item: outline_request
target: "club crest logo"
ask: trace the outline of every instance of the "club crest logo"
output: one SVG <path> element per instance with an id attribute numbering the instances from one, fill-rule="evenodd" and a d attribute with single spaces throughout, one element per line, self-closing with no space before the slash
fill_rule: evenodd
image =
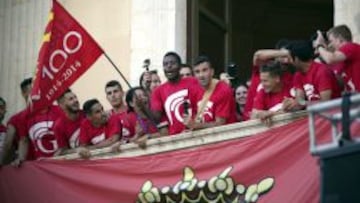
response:
<path id="1" fill-rule="evenodd" d="M 175 186 L 167 186 L 160 188 L 155 187 L 151 181 L 149 180 L 144 183 L 138 195 L 137 203 L 195 203 L 204 202 L 229 203 L 227 202 L 236 203 L 240 203 L 257 202 L 260 197 L 264 195 L 272 189 L 275 183 L 275 179 L 271 177 L 264 178 L 257 183 L 252 184 L 247 187 L 244 184 L 238 183 L 229 175 L 233 167 L 228 167 L 219 175 L 213 177 L 208 180 L 198 180 L 195 175 L 192 169 L 185 166 L 183 179 L 176 183 Z"/>

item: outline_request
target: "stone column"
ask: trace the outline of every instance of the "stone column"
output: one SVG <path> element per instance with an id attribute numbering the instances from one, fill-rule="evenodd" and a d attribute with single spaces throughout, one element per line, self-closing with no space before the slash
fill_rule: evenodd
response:
<path id="1" fill-rule="evenodd" d="M 134 86 L 140 84 L 138 82 L 140 75 L 144 70 L 142 68 L 144 59 L 150 58 L 151 62 L 150 69 L 157 69 L 163 81 L 165 80 L 163 75 L 162 66 L 162 59 L 164 54 L 168 51 L 176 51 L 185 61 L 186 51 L 186 0 L 133 0 L 131 6 L 131 45 L 130 52 L 131 56 L 130 63 L 130 81 Z"/>
<path id="2" fill-rule="evenodd" d="M 359 43 L 360 43 L 360 1 L 358 0 L 334 0 L 334 24 L 336 25 L 345 24 L 349 26 L 352 32 L 353 36 L 353 41 Z"/>

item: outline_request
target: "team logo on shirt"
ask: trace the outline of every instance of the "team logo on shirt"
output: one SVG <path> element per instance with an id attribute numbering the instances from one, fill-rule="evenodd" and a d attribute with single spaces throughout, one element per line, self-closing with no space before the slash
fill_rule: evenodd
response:
<path id="1" fill-rule="evenodd" d="M 306 96 L 307 96 L 307 100 L 310 101 L 319 100 L 320 98 L 321 97 L 317 94 L 315 94 L 315 89 L 313 85 L 311 84 L 306 84 L 303 86 Z"/>
<path id="2" fill-rule="evenodd" d="M 199 118 L 201 122 L 205 122 L 206 119 L 204 118 L 208 118 L 208 120 L 213 120 L 214 116 L 212 112 L 211 111 L 212 107 L 213 108 L 214 103 L 211 101 L 207 101 L 206 106 L 205 105 L 204 110 L 201 116 L 201 118 Z M 200 108 L 199 106 L 201 103 L 201 101 L 199 101 L 198 104 L 198 108 Z"/>
<path id="3" fill-rule="evenodd" d="M 183 122 L 183 117 L 180 111 L 180 107 L 183 105 L 186 100 L 185 98 L 188 96 L 188 89 L 185 89 L 178 91 L 168 96 L 165 101 L 165 109 L 167 117 L 170 123 L 171 126 L 174 122 L 173 118 L 172 113 L 174 113 L 175 119 L 179 121 L 179 122 Z M 191 117 L 191 109 L 189 109 L 189 113 Z"/>
<path id="4" fill-rule="evenodd" d="M 32 141 L 33 140 L 35 144 L 37 149 L 44 153 L 49 154 L 53 153 L 57 150 L 58 146 L 56 140 L 54 136 L 54 132 L 51 130 L 54 122 L 52 121 L 41 121 L 30 127 L 29 134 L 29 135 Z M 48 143 L 50 144 L 44 144 L 46 143 L 44 142 Z"/>
<path id="5" fill-rule="evenodd" d="M 71 148 L 75 148 L 79 146 L 79 142 L 80 128 L 78 128 L 71 136 L 69 140 L 69 144 Z"/>

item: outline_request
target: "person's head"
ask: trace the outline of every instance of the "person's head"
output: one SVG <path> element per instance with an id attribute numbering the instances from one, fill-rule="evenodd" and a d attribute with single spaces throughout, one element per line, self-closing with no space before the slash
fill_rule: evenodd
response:
<path id="1" fill-rule="evenodd" d="M 180 76 L 183 78 L 189 77 L 193 76 L 193 74 L 191 66 L 187 64 L 181 64 L 180 72 Z"/>
<path id="2" fill-rule="evenodd" d="M 27 78 L 25 79 L 20 83 L 21 93 L 25 101 L 27 101 L 29 96 L 31 92 L 32 84 L 32 78 Z"/>
<path id="3" fill-rule="evenodd" d="M 80 105 L 77 96 L 69 89 L 67 89 L 57 100 L 58 103 L 61 108 L 66 112 L 73 113 L 73 114 L 79 112 L 80 108 Z"/>
<path id="4" fill-rule="evenodd" d="M 275 49 L 282 50 L 289 50 L 291 45 L 291 41 L 290 41 L 286 39 L 280 39 L 275 45 Z M 277 57 L 276 60 L 280 62 L 283 66 L 286 66 L 290 64 L 291 62 L 291 60 L 287 57 Z"/>
<path id="5" fill-rule="evenodd" d="M 126 100 L 125 98 L 128 107 L 128 111 L 130 112 L 134 112 L 137 107 L 137 103 L 138 99 L 140 99 L 144 105 L 148 105 L 148 97 L 143 88 L 139 87 L 135 87 L 128 90 L 126 96 Z"/>
<path id="6" fill-rule="evenodd" d="M 265 92 L 268 93 L 274 92 L 278 91 L 281 86 L 281 82 L 282 70 L 280 63 L 276 61 L 269 61 L 269 62 L 262 66 L 261 65 L 260 72 L 260 80 Z"/>
<path id="7" fill-rule="evenodd" d="M 293 59 L 293 64 L 296 68 L 297 69 L 301 71 L 303 69 L 304 63 L 308 63 L 309 62 L 314 58 L 314 54 L 313 50 L 312 43 L 311 41 L 301 40 L 297 41 L 293 41 L 291 45 L 290 52 L 291 55 Z"/>
<path id="8" fill-rule="evenodd" d="M 235 100 L 238 105 L 243 106 L 245 105 L 247 97 L 248 88 L 245 84 L 241 84 L 237 86 L 235 90 Z"/>
<path id="9" fill-rule="evenodd" d="M 193 68 L 194 75 L 198 80 L 202 87 L 206 88 L 209 86 L 212 79 L 214 75 L 214 69 L 210 60 L 207 56 L 199 56 L 195 61 Z"/>
<path id="10" fill-rule="evenodd" d="M 169 82 L 175 82 L 179 80 L 180 78 L 180 74 L 179 72 L 181 63 L 181 59 L 179 55 L 177 53 L 173 52 L 168 52 L 164 55 L 163 60 L 163 67 L 165 75 Z"/>
<path id="11" fill-rule="evenodd" d="M 220 72 L 219 78 L 220 80 L 225 82 L 226 83 L 231 86 L 232 85 L 231 80 L 232 79 L 233 79 L 228 73 L 224 72 L 222 72 L 221 74 Z"/>
<path id="12" fill-rule="evenodd" d="M 161 81 L 159 75 L 158 75 L 156 70 L 151 70 L 153 71 L 150 71 L 151 76 L 150 91 L 152 91 L 157 87 L 161 85 Z"/>
<path id="13" fill-rule="evenodd" d="M 352 40 L 352 35 L 351 31 L 348 26 L 344 25 L 339 25 L 332 28 L 327 32 L 327 36 L 329 41 L 329 47 L 334 49 L 337 50 L 345 43 L 353 41 Z"/>
<path id="14" fill-rule="evenodd" d="M 118 108 L 122 106 L 123 104 L 123 90 L 121 85 L 118 81 L 114 80 L 110 80 L 112 81 L 107 82 L 105 86 L 105 89 L 106 97 L 108 101 L 113 108 Z"/>
<path id="15" fill-rule="evenodd" d="M 83 110 L 85 113 L 87 117 L 91 122 L 93 125 L 97 125 L 96 126 L 105 124 L 107 121 L 107 117 L 105 112 L 104 111 L 103 107 L 97 99 L 89 99 L 91 100 L 87 100 L 83 105 Z"/>
<path id="16" fill-rule="evenodd" d="M 5 100 L 1 97 L 0 98 L 0 123 L 2 122 L 5 116 L 6 112 L 6 104 Z"/>

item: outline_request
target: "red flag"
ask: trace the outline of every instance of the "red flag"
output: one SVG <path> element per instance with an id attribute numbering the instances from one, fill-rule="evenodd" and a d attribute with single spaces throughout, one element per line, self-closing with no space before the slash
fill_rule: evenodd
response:
<path id="1" fill-rule="evenodd" d="M 35 111 L 50 105 L 56 99 L 88 69 L 98 58 L 103 52 L 102 50 L 95 41 L 86 31 L 56 0 L 53 0 L 53 7 L 49 17 L 49 21 L 43 37 L 43 43 L 40 49 L 36 71 L 33 81 L 33 88 L 31 93 L 31 97 L 33 104 L 33 110 Z"/>

